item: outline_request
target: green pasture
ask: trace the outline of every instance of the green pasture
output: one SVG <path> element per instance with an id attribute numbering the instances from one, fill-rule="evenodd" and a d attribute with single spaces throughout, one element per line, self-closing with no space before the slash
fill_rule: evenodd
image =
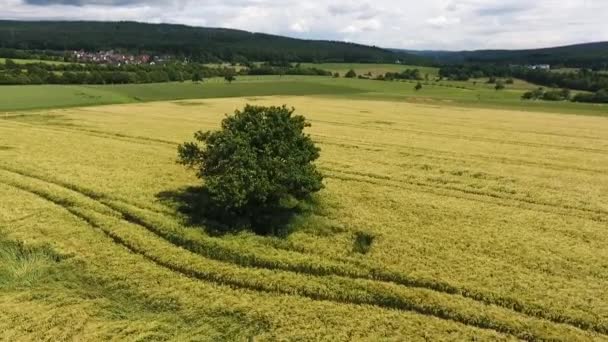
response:
<path id="1" fill-rule="evenodd" d="M 388 72 L 400 72 L 409 69 L 419 69 L 422 75 L 428 74 L 430 77 L 437 76 L 439 68 L 416 66 L 397 64 L 377 64 L 355 63 L 302 63 L 302 66 L 309 67 L 313 67 L 334 72 L 338 72 L 342 76 L 347 72 L 352 69 L 359 75 L 370 73 L 375 76 L 382 75 Z"/>
<path id="2" fill-rule="evenodd" d="M 10 59 L 13 61 L 18 64 L 42 63 L 57 65 L 64 64 L 69 64 L 68 62 L 58 61 L 41 60 L 35 59 Z M 0 63 L 5 63 L 6 59 L 7 58 L 0 58 Z"/>
<path id="3" fill-rule="evenodd" d="M 102 104 L 141 102 L 189 99 L 278 95 L 318 95 L 354 99 L 373 99 L 459 106 L 481 108 L 498 108 L 594 115 L 608 115 L 608 106 L 602 105 L 565 102 L 521 101 L 521 94 L 537 86 L 518 80 L 512 85 L 507 85 L 505 90 L 496 91 L 493 84 L 488 84 L 483 79 L 465 82 L 447 81 L 422 81 L 423 87 L 419 92 L 414 89 L 417 81 L 382 81 L 309 76 L 239 76 L 236 81 L 230 84 L 219 78 L 206 79 L 203 83 L 196 84 L 191 82 L 175 83 L 112 85 L 50 85 L 0 86 L 0 111 L 22 110 L 82 106 Z"/>

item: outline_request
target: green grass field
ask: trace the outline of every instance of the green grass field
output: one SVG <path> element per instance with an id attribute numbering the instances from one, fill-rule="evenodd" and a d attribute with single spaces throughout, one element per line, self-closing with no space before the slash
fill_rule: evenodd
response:
<path id="1" fill-rule="evenodd" d="M 44 63 L 57 65 L 62 64 L 69 64 L 68 62 L 58 61 L 41 60 L 33 59 L 12 59 L 15 63 L 20 64 L 40 63 Z M 6 58 L 0 58 L 0 63 L 5 63 Z"/>
<path id="2" fill-rule="evenodd" d="M 340 73 L 342 76 L 350 70 L 354 70 L 359 75 L 370 73 L 375 76 L 382 75 L 388 72 L 400 72 L 409 69 L 419 69 L 423 75 L 428 73 L 430 77 L 438 75 L 438 68 L 416 66 L 397 64 L 376 64 L 354 63 L 303 63 L 302 66 L 307 67 L 315 67 L 321 69 Z"/>
<path id="3" fill-rule="evenodd" d="M 418 93 L 410 82 L 386 82 L 308 77 L 250 78 L 229 85 L 222 82 L 111 86 L 29 86 L 0 88 L 0 315 L 0 340 L 175 340 L 323 340 L 342 341 L 365 340 L 431 341 L 492 340 L 567 341 L 608 340 L 608 234 L 608 124 L 605 106 L 518 101 L 523 88 L 497 92 L 480 85 L 427 85 Z M 319 167 L 326 177 L 324 190 L 317 195 L 318 206 L 292 223 L 292 233 L 282 237 L 264 237 L 245 232 L 220 235 L 183 211 L 197 194 L 188 189 L 199 184 L 193 173 L 176 164 L 176 145 L 189 139 L 195 130 L 217 128 L 224 115 L 248 104 L 293 106 L 313 124 L 307 131 L 322 149 Z M 358 235 L 373 237 L 367 253 L 361 253 Z"/>
<path id="4" fill-rule="evenodd" d="M 357 99 L 401 101 L 417 103 L 483 108 L 508 109 L 527 111 L 539 111 L 602 116 L 608 115 L 608 106 L 602 105 L 564 102 L 522 101 L 520 96 L 526 91 L 538 87 L 519 80 L 502 91 L 495 91 L 493 85 L 485 83 L 484 79 L 468 82 L 438 81 L 423 82 L 423 88 L 420 92 L 413 89 L 417 81 L 392 82 L 310 76 L 240 76 L 236 82 L 229 84 L 219 78 L 207 79 L 204 83 L 194 84 L 190 82 L 178 83 L 114 85 L 81 85 L 59 86 L 54 85 L 30 86 L 1 86 L 0 91 L 0 113 L 9 111 L 96 105 L 187 99 L 279 95 L 313 95 Z"/>

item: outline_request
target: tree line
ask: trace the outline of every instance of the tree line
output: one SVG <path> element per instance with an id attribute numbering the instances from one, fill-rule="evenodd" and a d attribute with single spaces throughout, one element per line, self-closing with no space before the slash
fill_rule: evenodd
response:
<path id="1" fill-rule="evenodd" d="M 38 63 L 18 64 L 8 58 L 4 63 L 0 63 L 0 85 L 53 84 L 117 84 L 142 83 L 182 82 L 188 80 L 200 82 L 207 78 L 216 77 L 223 77 L 230 82 L 240 75 L 295 75 L 332 76 L 331 72 L 316 68 L 303 67 L 299 65 L 294 66 L 290 64 L 279 66 L 268 64 L 257 65 L 249 64 L 239 70 L 235 67 L 211 67 L 196 63 L 176 63 L 160 65 L 123 65 L 77 64 L 60 64 Z"/>
<path id="2" fill-rule="evenodd" d="M 587 68 L 597 70 L 608 70 L 608 61 L 606 57 L 608 54 L 608 42 L 597 42 L 558 47 L 526 50 L 485 50 L 452 52 L 444 51 L 428 51 L 416 52 L 419 54 L 430 59 L 439 64 L 498 64 L 507 65 L 511 64 L 524 65 L 549 64 L 553 66 L 560 67 Z"/>
<path id="3" fill-rule="evenodd" d="M 398 60 L 410 64 L 426 61 L 425 58 L 405 53 L 391 51 L 377 47 L 343 42 L 307 40 L 229 29 L 194 27 L 181 25 L 137 23 L 133 22 L 58 22 L 48 21 L 40 22 L 0 21 L 0 48 L 37 51 L 55 51 L 82 50 L 88 51 L 113 50 L 121 50 L 135 54 L 170 55 L 180 59 L 186 58 L 192 61 L 203 63 L 257 61 L 280 60 L 292 62 L 392 62 Z"/>
<path id="4" fill-rule="evenodd" d="M 250 63 L 244 64 L 248 68 L 247 75 L 297 75 L 320 76 L 333 76 L 332 72 L 314 67 L 302 67 L 299 63 L 294 66 L 290 63 L 281 62 L 277 63 L 267 62 L 260 65 Z"/>
<path id="5" fill-rule="evenodd" d="M 439 71 L 440 77 L 462 81 L 466 81 L 472 78 L 478 78 L 507 77 L 518 78 L 536 84 L 548 87 L 570 89 L 592 92 L 593 94 L 588 95 L 582 94 L 575 96 L 572 100 L 583 102 L 606 102 L 603 95 L 608 89 L 608 75 L 588 69 L 581 69 L 576 71 L 560 72 L 534 69 L 518 66 L 509 66 L 486 64 L 466 64 L 464 65 L 449 65 L 441 67 Z M 536 99 L 555 100 L 562 99 L 556 93 L 544 92 L 540 96 L 538 92 L 526 95 L 523 99 Z"/>
<path id="6" fill-rule="evenodd" d="M 403 80 L 419 80 L 428 79 L 428 74 L 423 77 L 421 71 L 418 69 L 409 69 L 409 68 L 399 72 L 386 72 L 385 74 L 381 74 L 374 77 L 371 72 L 364 74 L 357 75 L 356 71 L 353 69 L 348 70 L 343 77 L 348 78 L 371 79 L 378 80 L 386 81 Z M 339 77 L 339 74 L 334 74 L 334 77 Z"/>

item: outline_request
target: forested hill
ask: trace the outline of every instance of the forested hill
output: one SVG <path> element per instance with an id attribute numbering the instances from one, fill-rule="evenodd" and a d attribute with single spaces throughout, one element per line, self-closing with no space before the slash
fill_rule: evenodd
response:
<path id="1" fill-rule="evenodd" d="M 194 27 L 168 24 L 150 24 L 131 22 L 42 21 L 38 22 L 8 21 L 0 21 L 0 47 L 13 49 L 36 50 L 51 50 L 60 51 L 82 49 L 89 51 L 120 49 L 141 53 L 167 54 L 190 57 L 200 61 L 210 61 L 217 59 L 232 61 L 245 58 L 250 61 L 283 60 L 293 62 L 299 61 L 304 62 L 393 62 L 400 60 L 405 63 L 416 64 L 426 59 L 421 57 L 374 47 L 342 42 L 305 40 L 231 29 Z"/>
<path id="2" fill-rule="evenodd" d="M 608 42 L 597 42 L 557 47 L 536 49 L 520 50 L 488 50 L 466 51 L 451 52 L 447 51 L 407 51 L 411 53 L 430 58 L 437 63 L 454 63 L 473 62 L 471 63 L 487 62 L 509 64 L 542 64 L 561 65 L 571 67 L 596 67 L 604 69 L 608 67 Z"/>

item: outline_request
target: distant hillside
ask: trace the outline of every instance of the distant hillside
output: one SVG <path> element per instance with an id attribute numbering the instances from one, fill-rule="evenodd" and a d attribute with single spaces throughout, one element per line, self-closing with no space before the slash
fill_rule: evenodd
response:
<path id="1" fill-rule="evenodd" d="M 192 27 L 181 25 L 159 24 L 150 24 L 131 22 L 86 22 L 82 21 L 70 22 L 63 21 L 59 22 L 46 21 L 36 22 L 10 21 L 0 21 L 0 47 L 7 48 L 33 50 L 69 50 L 82 49 L 90 51 L 113 49 L 121 49 L 137 52 L 178 55 L 192 57 L 200 61 L 210 61 L 216 59 L 227 61 L 237 60 L 245 58 L 251 61 L 266 60 L 279 60 L 309 62 L 392 62 L 398 59 L 409 64 L 422 63 L 426 58 L 379 48 L 344 42 L 304 40 L 272 35 L 231 29 Z"/>
<path id="2" fill-rule="evenodd" d="M 438 63 L 488 62 L 508 64 L 542 64 L 561 65 L 571 67 L 595 67 L 608 68 L 608 42 L 597 42 L 549 48 L 518 50 L 488 50 L 466 51 L 451 52 L 447 51 L 427 51 L 393 50 L 410 53 L 429 58 Z"/>

